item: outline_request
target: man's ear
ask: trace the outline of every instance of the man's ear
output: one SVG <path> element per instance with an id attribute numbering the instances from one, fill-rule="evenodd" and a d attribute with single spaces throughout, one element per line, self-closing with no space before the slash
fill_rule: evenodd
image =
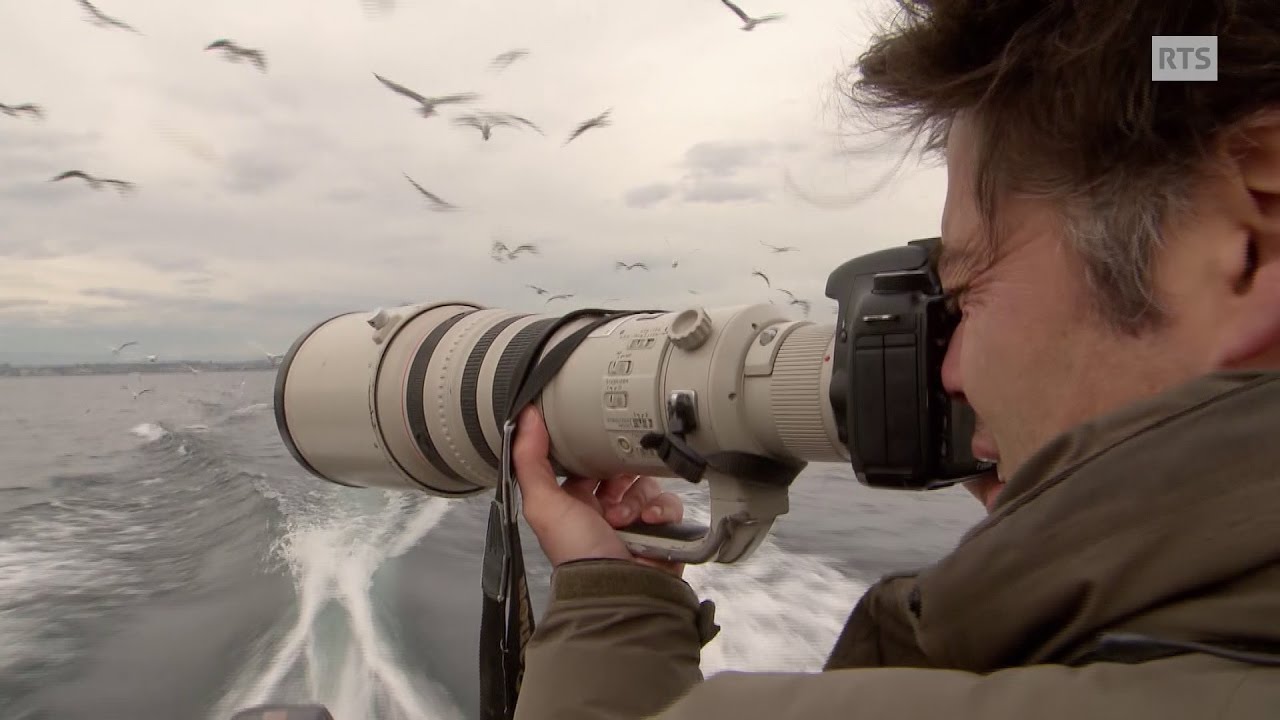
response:
<path id="1" fill-rule="evenodd" d="M 1233 293 L 1234 319 L 1230 324 L 1220 365 L 1224 367 L 1280 367 L 1280 108 L 1254 117 L 1242 124 L 1232 135 L 1230 145 L 1236 172 L 1247 197 L 1242 224 L 1246 232 L 1246 243 L 1239 248 L 1240 256 L 1234 270 Z"/>

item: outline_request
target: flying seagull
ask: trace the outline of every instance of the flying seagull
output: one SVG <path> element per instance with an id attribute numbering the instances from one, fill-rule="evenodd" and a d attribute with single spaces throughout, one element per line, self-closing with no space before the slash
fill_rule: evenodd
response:
<path id="1" fill-rule="evenodd" d="M 635 269 L 642 269 L 648 271 L 648 266 L 642 262 L 638 262 L 629 264 L 621 261 L 615 261 L 615 270 L 625 270 L 629 271 Z"/>
<path id="2" fill-rule="evenodd" d="M 231 40 L 225 38 L 216 40 L 207 46 L 204 50 L 221 50 L 224 58 L 234 63 L 246 60 L 252 63 L 262 72 L 266 72 L 266 61 L 265 54 L 260 50 L 242 47 Z"/>
<path id="3" fill-rule="evenodd" d="M 760 244 L 765 247 L 769 248 L 774 254 L 778 254 L 790 252 L 798 251 L 798 248 L 794 246 L 777 246 L 761 241 Z"/>
<path id="4" fill-rule="evenodd" d="M 134 391 L 131 390 L 134 400 L 137 400 L 141 396 L 153 390 L 154 389 L 149 387 Z M 130 388 L 122 386 L 125 390 L 130 390 Z"/>
<path id="5" fill-rule="evenodd" d="M 157 355 L 152 354 L 154 355 L 147 355 L 146 358 L 147 362 L 152 363 L 158 362 L 157 361 Z"/>
<path id="6" fill-rule="evenodd" d="M 546 305 L 553 301 L 561 299 L 569 299 L 575 296 L 572 294 L 559 294 L 550 296 L 546 301 Z"/>
<path id="7" fill-rule="evenodd" d="M 284 354 L 282 353 L 278 354 L 269 352 L 256 342 L 249 341 L 248 344 L 258 350 L 264 355 L 266 356 L 273 366 L 281 364 Z"/>
<path id="8" fill-rule="evenodd" d="M 28 113 L 33 119 L 43 119 L 44 115 L 42 107 L 36 104 L 28 103 L 12 106 L 0 103 L 0 111 L 11 117 L 16 117 L 21 113 Z"/>
<path id="9" fill-rule="evenodd" d="M 138 345 L 138 341 L 128 341 L 118 346 L 112 347 L 110 349 L 113 355 L 117 355 L 123 350 L 128 347 Z"/>
<path id="10" fill-rule="evenodd" d="M 778 288 L 774 290 L 781 293 L 782 293 L 788 296 L 789 300 L 793 301 L 796 300 L 796 296 L 790 291 L 786 289 L 782 288 Z"/>
<path id="11" fill-rule="evenodd" d="M 536 294 L 541 295 L 545 295 L 549 293 L 549 291 L 538 286 L 529 284 L 525 286 L 535 291 Z"/>
<path id="12" fill-rule="evenodd" d="M 795 305 L 801 307 L 806 317 L 809 316 L 811 309 L 811 305 L 809 301 L 797 298 L 793 298 L 789 303 L 789 305 Z"/>
<path id="13" fill-rule="evenodd" d="M 760 24 L 780 20 L 785 17 L 783 14 L 776 13 L 756 18 L 749 17 L 742 9 L 729 0 L 721 0 L 723 4 L 734 12 L 744 23 L 741 30 L 746 31 L 750 31 Z"/>
<path id="14" fill-rule="evenodd" d="M 409 176 L 406 172 L 405 176 L 415 189 L 425 197 L 432 203 L 431 209 L 435 211 L 446 211 L 458 209 L 457 207 L 443 200 L 436 195 L 426 190 Z"/>
<path id="15" fill-rule="evenodd" d="M 139 31 L 127 24 L 111 17 L 102 12 L 87 0 L 77 0 L 90 16 L 90 22 L 101 27 L 115 27 L 142 35 Z"/>
<path id="16" fill-rule="evenodd" d="M 695 248 L 676 258 L 672 260 L 670 267 L 673 268 L 678 268 L 680 261 L 685 257 L 690 254 L 697 252 L 701 248 Z M 666 243 L 671 250 L 671 244 L 669 239 L 667 239 Z"/>
<path id="17" fill-rule="evenodd" d="M 762 271 L 754 270 L 750 275 L 759 277 L 765 281 L 768 287 L 772 288 L 770 280 Z"/>
<path id="18" fill-rule="evenodd" d="M 419 113 L 424 118 L 436 115 L 436 105 L 471 102 L 480 97 L 474 93 L 463 93 L 434 97 L 427 97 L 374 73 L 374 75 L 383 85 L 397 93 L 413 99 L 420 104 Z"/>
<path id="19" fill-rule="evenodd" d="M 482 113 L 462 115 L 453 119 L 453 124 L 460 126 L 472 127 L 480 130 L 482 137 L 485 141 L 490 140 L 492 128 L 501 126 L 514 127 L 525 126 L 531 128 L 539 133 L 543 134 L 540 128 L 532 122 L 522 117 L 506 113 L 487 112 Z"/>
<path id="20" fill-rule="evenodd" d="M 133 183 L 118 179 L 104 178 L 99 178 L 80 170 L 70 170 L 51 178 L 50 182 L 55 182 L 70 178 L 79 178 L 85 181 L 91 189 L 100 190 L 104 184 L 109 184 L 115 186 L 122 195 L 133 190 L 135 187 Z"/>
<path id="21" fill-rule="evenodd" d="M 362 4 L 367 16 L 374 16 L 379 14 L 392 12 L 395 8 L 395 0 L 362 0 Z"/>
<path id="22" fill-rule="evenodd" d="M 514 49 L 497 55 L 490 63 L 490 68 L 499 71 L 504 70 L 517 60 L 521 59 L 529 54 L 528 49 Z"/>
<path id="23" fill-rule="evenodd" d="M 519 245 L 514 248 L 510 248 L 504 243 L 500 241 L 495 241 L 491 247 L 491 256 L 495 261 L 502 262 L 509 260 L 515 260 L 521 254 L 527 252 L 527 253 L 537 255 L 539 252 L 537 245 L 527 243 Z"/>
<path id="24" fill-rule="evenodd" d="M 589 129 L 608 126 L 610 123 L 610 116 L 612 108 L 610 108 L 598 115 L 579 124 L 575 130 L 570 135 L 563 145 L 567 145 Z"/>

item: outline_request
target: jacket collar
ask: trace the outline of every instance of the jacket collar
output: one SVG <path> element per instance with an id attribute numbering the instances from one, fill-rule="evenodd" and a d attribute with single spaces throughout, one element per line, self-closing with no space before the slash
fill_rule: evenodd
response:
<path id="1" fill-rule="evenodd" d="M 921 650 L 937 665 L 982 672 L 1015 665 L 1058 661 L 1095 639 L 1100 632 L 1126 628 L 1213 640 L 1245 633 L 1280 642 L 1280 589 L 1273 580 L 1246 603 L 1232 602 L 1229 588 L 1259 574 L 1280 571 L 1280 372 L 1233 372 L 1210 375 L 1086 424 L 1060 436 L 1034 455 L 1010 480 L 991 515 L 970 531 L 952 553 L 919 576 L 914 622 Z"/>

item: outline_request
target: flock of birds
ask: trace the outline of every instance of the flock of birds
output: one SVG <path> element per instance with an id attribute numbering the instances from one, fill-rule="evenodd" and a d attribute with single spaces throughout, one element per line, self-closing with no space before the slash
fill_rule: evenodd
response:
<path id="1" fill-rule="evenodd" d="M 543 129 L 527 118 L 508 112 L 478 110 L 450 117 L 452 125 L 478 130 L 483 141 L 490 140 L 495 129 L 531 130 L 545 136 Z M 375 79 L 387 89 L 416 103 L 414 111 L 424 119 L 439 116 L 441 107 L 470 105 L 481 98 L 471 91 L 430 97 L 374 72 Z M 264 74 L 269 67 L 264 50 L 244 46 L 229 38 L 220 38 L 209 43 L 203 50 L 217 53 L 228 62 L 250 64 Z M 132 181 L 96 175 L 81 169 L 71 169 L 54 176 L 50 182 L 78 179 L 95 191 L 111 186 L 122 194 L 133 192 L 137 187 Z M 87 20 L 96 26 L 143 34 L 128 23 L 108 15 L 87 0 L 75 0 L 87 12 Z M 489 255 L 496 262 L 512 262 L 526 255 L 539 255 L 539 247 L 531 242 L 511 247 L 500 241 L 494 241 Z M 562 144 L 568 145 L 590 130 L 609 127 L 611 120 L 612 107 L 576 124 Z M 785 16 L 777 13 L 753 18 L 730 0 L 719 0 L 742 21 L 741 31 L 751 31 L 760 25 L 780 20 Z M 0 113 L 10 117 L 27 116 L 35 120 L 45 119 L 45 107 L 36 103 L 0 104 Z M 459 210 L 458 206 L 441 198 L 404 173 L 406 180 L 428 202 L 430 210 L 442 212 Z M 811 304 L 785 288 L 775 288 L 769 276 L 756 268 L 751 274 L 765 283 L 766 287 L 788 297 L 788 304 L 800 307 L 807 317 Z M 519 48 L 498 54 L 490 62 L 491 70 L 500 72 L 530 54 L 530 50 Z M 574 293 L 555 293 L 538 285 L 529 283 L 527 287 L 545 298 L 546 303 L 574 298 Z M 615 261 L 614 272 L 650 271 L 649 265 L 643 262 Z M 797 252 L 799 248 L 760 243 L 774 254 Z M 139 343 L 131 341 L 110 349 L 114 355 Z M 275 364 L 281 356 L 253 344 Z M 670 261 L 672 269 L 679 266 L 679 258 Z M 156 355 L 149 355 L 147 361 L 156 362 Z M 604 302 L 619 300 L 611 297 Z"/>

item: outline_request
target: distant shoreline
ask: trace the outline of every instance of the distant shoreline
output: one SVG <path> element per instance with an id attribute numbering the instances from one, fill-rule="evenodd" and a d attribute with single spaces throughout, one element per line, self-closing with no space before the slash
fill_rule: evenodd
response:
<path id="1" fill-rule="evenodd" d="M 112 375 L 138 373 L 181 373 L 194 374 L 207 372 L 262 371 L 275 369 L 276 364 L 265 360 L 241 361 L 111 362 L 83 363 L 48 365 L 15 365 L 0 363 L 0 377 L 36 377 L 59 376 Z"/>

